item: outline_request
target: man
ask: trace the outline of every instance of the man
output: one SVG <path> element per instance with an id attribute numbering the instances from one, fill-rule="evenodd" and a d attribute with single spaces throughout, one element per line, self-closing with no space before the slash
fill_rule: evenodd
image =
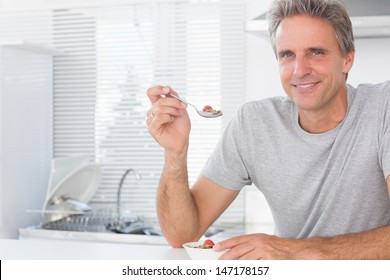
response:
<path id="1" fill-rule="evenodd" d="M 390 259 L 390 83 L 375 85 L 360 85 L 357 89 L 347 85 L 346 80 L 354 60 L 354 47 L 351 23 L 342 3 L 337 0 L 276 0 L 268 13 L 270 36 L 280 68 L 280 78 L 287 97 L 280 97 L 247 103 L 241 107 L 224 132 L 214 152 L 210 157 L 196 183 L 189 189 L 187 174 L 187 151 L 189 143 L 190 121 L 183 104 L 173 98 L 161 98 L 177 92 L 169 87 L 156 86 L 148 90 L 147 94 L 152 103 L 146 122 L 150 133 L 165 150 L 165 164 L 158 190 L 157 209 L 162 230 L 170 245 L 180 247 L 182 243 L 199 239 L 206 230 L 233 201 L 243 186 L 254 183 L 264 194 L 269 204 L 275 220 L 275 235 L 255 234 L 234 237 L 216 244 L 215 251 L 230 249 L 220 259 Z"/>

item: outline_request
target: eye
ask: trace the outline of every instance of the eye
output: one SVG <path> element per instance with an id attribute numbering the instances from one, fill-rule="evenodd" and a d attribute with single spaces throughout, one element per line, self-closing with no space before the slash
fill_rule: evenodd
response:
<path id="1" fill-rule="evenodd" d="M 312 51 L 311 49 L 311 54 L 315 56 L 323 55 L 325 53 L 324 50 L 318 49 L 313 49 Z"/>
<path id="2" fill-rule="evenodd" d="M 279 56 L 280 58 L 284 59 L 289 58 L 293 56 L 293 53 L 290 51 L 284 51 L 280 53 Z"/>

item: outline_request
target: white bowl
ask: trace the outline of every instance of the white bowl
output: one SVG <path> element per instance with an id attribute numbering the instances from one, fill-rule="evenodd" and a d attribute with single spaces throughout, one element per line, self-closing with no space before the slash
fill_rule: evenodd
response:
<path id="1" fill-rule="evenodd" d="M 182 245 L 192 260 L 216 260 L 223 254 L 228 250 L 226 250 L 218 252 L 214 251 L 211 247 L 210 249 L 197 248 L 195 247 L 202 245 L 204 241 L 201 241 L 197 242 L 192 242 L 186 243 Z"/>

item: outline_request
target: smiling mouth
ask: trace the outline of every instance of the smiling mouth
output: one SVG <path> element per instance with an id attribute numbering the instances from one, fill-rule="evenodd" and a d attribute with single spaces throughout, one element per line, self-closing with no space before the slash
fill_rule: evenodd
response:
<path id="1" fill-rule="evenodd" d="M 308 89 L 313 87 L 319 84 L 319 82 L 314 82 L 312 83 L 297 84 L 293 84 L 294 87 L 301 89 Z"/>

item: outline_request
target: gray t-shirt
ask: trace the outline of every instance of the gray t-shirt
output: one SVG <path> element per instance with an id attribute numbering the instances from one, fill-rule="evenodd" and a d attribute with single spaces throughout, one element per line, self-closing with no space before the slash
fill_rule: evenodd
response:
<path id="1" fill-rule="evenodd" d="M 202 174 L 221 186 L 233 190 L 240 190 L 246 185 L 254 184 L 264 195 L 271 209 L 275 223 L 275 234 L 282 237 L 295 238 L 302 238 L 318 236 L 329 236 L 346 233 L 363 231 L 390 224 L 390 201 L 385 178 L 390 175 L 390 82 L 376 85 L 363 84 L 356 88 L 347 86 L 348 110 L 345 119 L 333 130 L 320 134 L 311 134 L 303 130 L 298 123 L 298 115 L 296 107 L 288 97 L 278 97 L 246 103 L 242 106 L 226 128 L 218 144 L 203 169 Z"/>

